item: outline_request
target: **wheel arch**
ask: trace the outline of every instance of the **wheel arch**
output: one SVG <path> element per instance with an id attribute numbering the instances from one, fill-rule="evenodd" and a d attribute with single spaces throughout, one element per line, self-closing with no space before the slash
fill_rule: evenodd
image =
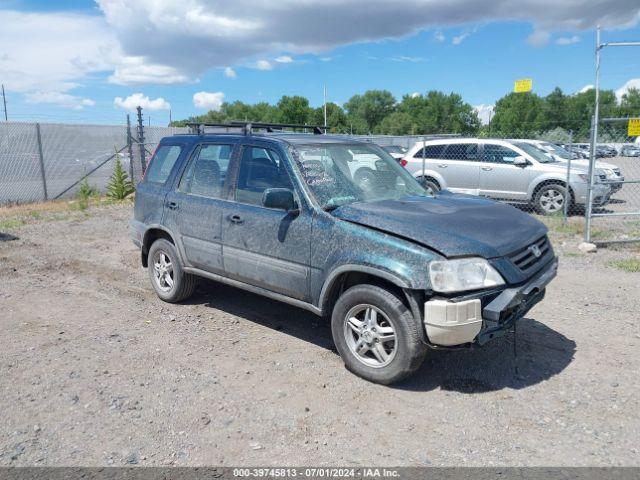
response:
<path id="1" fill-rule="evenodd" d="M 148 257 L 149 249 L 156 240 L 163 238 L 167 240 L 175 246 L 178 251 L 178 247 L 173 237 L 172 233 L 162 226 L 157 225 L 149 228 L 145 231 L 141 247 L 141 262 L 143 267 L 148 267 Z M 177 255 L 180 255 L 179 250 Z"/>
<path id="2" fill-rule="evenodd" d="M 548 185 L 558 185 L 567 188 L 566 179 L 562 179 L 554 177 L 550 177 L 541 180 L 533 185 L 531 192 L 529 196 L 531 202 L 535 202 L 535 197 L 540 189 Z M 575 195 L 572 187 L 569 184 L 569 192 L 571 196 L 571 201 L 574 202 L 575 200 Z"/>
<path id="3" fill-rule="evenodd" d="M 393 273 L 380 269 L 363 265 L 343 265 L 333 270 L 325 281 L 320 294 L 318 304 L 324 314 L 330 313 L 335 302 L 341 293 L 345 290 L 353 286 L 361 284 L 371 284 L 386 287 L 404 297 L 403 290 L 410 288 L 408 282 Z"/>
<path id="4" fill-rule="evenodd" d="M 429 180 L 435 181 L 439 186 L 441 190 L 447 189 L 447 182 L 441 174 L 432 170 L 426 169 L 424 171 L 424 176 L 421 168 L 412 173 L 413 177 L 417 180 L 424 177 Z"/>

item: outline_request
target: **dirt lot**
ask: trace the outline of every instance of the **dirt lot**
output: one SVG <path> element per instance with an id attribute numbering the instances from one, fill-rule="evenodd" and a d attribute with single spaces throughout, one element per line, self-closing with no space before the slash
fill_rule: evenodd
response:
<path id="1" fill-rule="evenodd" d="M 640 465 L 640 326 L 640 274 L 613 268 L 612 261 L 639 256 L 638 250 L 604 250 L 588 255 L 577 253 L 578 238 L 568 230 L 553 237 L 562 267 L 545 300 L 518 326 L 518 376 L 515 372 L 511 334 L 478 351 L 432 352 L 415 377 L 391 388 L 369 384 L 346 372 L 333 348 L 329 326 L 309 313 L 225 286 L 204 282 L 193 299 L 182 305 L 165 305 L 154 296 L 136 250 L 126 235 L 131 206 L 115 205 L 74 212 L 31 214 L 25 225 L 5 219 L 3 231 L 18 238 L 0 240 L 0 326 L 3 340 L 0 355 L 0 465 L 319 465 L 323 464 L 428 465 Z"/>

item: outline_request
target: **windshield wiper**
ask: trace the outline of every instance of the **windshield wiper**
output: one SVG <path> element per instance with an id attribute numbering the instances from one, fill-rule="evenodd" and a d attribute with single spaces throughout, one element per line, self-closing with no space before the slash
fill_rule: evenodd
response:
<path id="1" fill-rule="evenodd" d="M 330 212 L 340 207 L 340 205 L 330 205 L 322 207 L 323 210 L 327 212 Z"/>

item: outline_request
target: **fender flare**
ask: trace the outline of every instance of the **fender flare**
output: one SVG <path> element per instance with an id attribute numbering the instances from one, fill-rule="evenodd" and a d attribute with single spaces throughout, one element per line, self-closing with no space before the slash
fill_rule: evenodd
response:
<path id="1" fill-rule="evenodd" d="M 353 272 L 364 273 L 382 278 L 397 286 L 402 289 L 410 289 L 411 285 L 406 280 L 395 274 L 386 270 L 370 266 L 358 264 L 343 264 L 331 271 L 324 282 L 318 300 L 318 307 L 323 310 L 326 301 L 330 291 L 331 291 L 340 275 L 349 272 Z"/>

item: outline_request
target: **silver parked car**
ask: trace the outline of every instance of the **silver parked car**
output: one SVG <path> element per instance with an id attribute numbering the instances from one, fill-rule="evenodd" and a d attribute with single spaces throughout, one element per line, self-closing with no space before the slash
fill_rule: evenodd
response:
<path id="1" fill-rule="evenodd" d="M 417 142 L 405 157 L 407 169 L 433 191 L 448 189 L 454 192 L 464 193 L 531 205 L 541 214 L 552 214 L 563 210 L 566 193 L 566 164 L 559 162 L 527 142 L 468 138 L 458 138 Z M 584 205 L 587 200 L 588 171 L 584 168 L 572 167 L 570 178 L 570 192 L 572 205 Z M 594 205 L 600 206 L 608 203 L 611 192 L 610 186 L 601 182 L 606 182 L 606 174 L 597 171 L 597 182 L 594 186 Z"/>

